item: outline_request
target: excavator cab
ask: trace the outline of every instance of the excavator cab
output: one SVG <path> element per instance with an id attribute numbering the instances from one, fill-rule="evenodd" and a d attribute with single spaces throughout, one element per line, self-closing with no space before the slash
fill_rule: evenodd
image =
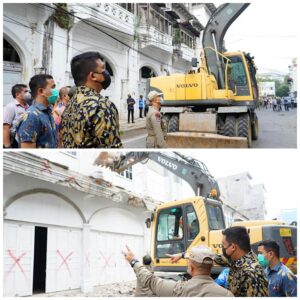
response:
<path id="1" fill-rule="evenodd" d="M 256 73 L 256 69 L 253 60 L 249 55 L 242 52 L 238 52 L 234 53 L 225 53 L 225 56 L 229 59 L 227 71 L 227 79 L 228 89 L 234 92 L 234 100 L 239 101 L 253 101 L 249 106 L 257 106 L 255 100 L 258 100 L 258 90 L 257 83 L 255 75 Z M 242 103 L 244 106 L 245 102 Z"/>
<path id="2" fill-rule="evenodd" d="M 153 246 L 152 253 L 155 271 L 182 272 L 186 271 L 186 261 L 184 260 L 175 265 L 171 263 L 168 255 L 180 253 L 188 251 L 193 246 L 202 244 L 207 245 L 210 243 L 210 231 L 219 231 L 225 228 L 224 218 L 221 203 L 217 200 L 200 197 L 195 197 L 189 199 L 171 202 L 161 205 L 154 214 L 152 229 Z"/>

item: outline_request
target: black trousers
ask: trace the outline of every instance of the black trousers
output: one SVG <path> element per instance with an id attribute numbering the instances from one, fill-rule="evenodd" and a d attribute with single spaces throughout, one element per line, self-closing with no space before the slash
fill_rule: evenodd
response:
<path id="1" fill-rule="evenodd" d="M 143 118 L 143 108 L 139 108 L 140 116 L 138 117 Z"/>
<path id="2" fill-rule="evenodd" d="M 130 116 L 131 114 L 132 123 L 134 123 L 134 109 L 128 109 L 128 123 L 130 123 Z"/>
<path id="3" fill-rule="evenodd" d="M 149 110 L 149 108 L 147 107 L 145 107 L 144 112 L 144 116 L 146 117 Z"/>

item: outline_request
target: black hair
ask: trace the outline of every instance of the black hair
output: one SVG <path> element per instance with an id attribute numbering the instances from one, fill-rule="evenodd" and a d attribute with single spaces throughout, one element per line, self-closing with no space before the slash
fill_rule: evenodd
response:
<path id="1" fill-rule="evenodd" d="M 90 72 L 94 72 L 97 66 L 96 60 L 101 59 L 99 60 L 103 60 L 99 52 L 86 52 L 81 54 L 80 54 L 72 58 L 71 63 L 71 72 L 76 86 L 84 85 L 86 83 L 88 75 Z"/>
<path id="2" fill-rule="evenodd" d="M 280 256 L 280 247 L 276 241 L 272 240 L 266 240 L 261 242 L 257 245 L 259 246 L 263 246 L 265 250 L 265 251 L 270 252 L 268 251 L 273 251 L 278 259 Z"/>
<path id="3" fill-rule="evenodd" d="M 35 98 L 37 95 L 38 89 L 41 88 L 45 88 L 47 85 L 47 80 L 49 79 L 53 79 L 53 77 L 51 75 L 47 74 L 40 74 L 33 76 L 30 80 L 29 85 L 31 92 L 32 97 Z"/>
<path id="4" fill-rule="evenodd" d="M 235 227 L 230 227 L 222 231 L 222 233 L 226 238 L 226 239 L 229 243 L 233 243 L 239 246 L 239 248 L 247 252 L 249 252 L 251 249 L 250 242 L 250 238 L 246 228 L 241 226 L 233 226 Z"/>
<path id="5" fill-rule="evenodd" d="M 16 94 L 22 92 L 23 89 L 28 87 L 26 86 L 28 85 L 22 84 L 17 84 L 13 86 L 11 90 L 11 95 L 12 93 L 13 98 L 16 98 Z"/>
<path id="6" fill-rule="evenodd" d="M 152 259 L 150 255 L 145 255 L 143 258 L 143 264 L 146 265 L 150 265 L 152 261 Z"/>

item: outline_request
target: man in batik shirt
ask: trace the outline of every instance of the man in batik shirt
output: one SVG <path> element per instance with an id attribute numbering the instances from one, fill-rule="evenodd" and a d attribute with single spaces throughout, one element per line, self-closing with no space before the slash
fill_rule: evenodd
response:
<path id="1" fill-rule="evenodd" d="M 62 146 L 65 148 L 122 148 L 122 143 L 120 138 L 119 125 L 119 116 L 116 106 L 110 101 L 102 97 L 100 93 L 102 89 L 106 89 L 110 84 L 111 80 L 109 72 L 105 68 L 104 64 L 98 52 L 87 52 L 74 57 L 71 62 L 71 71 L 77 88 L 75 94 L 69 102 L 62 116 Z"/>
<path id="2" fill-rule="evenodd" d="M 223 256 L 218 255 L 214 258 L 216 263 L 225 266 L 230 267 L 228 278 L 228 282 L 229 290 L 233 293 L 235 297 L 266 297 L 269 295 L 268 290 L 268 281 L 265 275 L 262 267 L 259 263 L 256 254 L 251 249 L 249 236 L 246 227 L 237 226 L 225 229 L 222 233 L 223 235 L 222 246 Z"/>

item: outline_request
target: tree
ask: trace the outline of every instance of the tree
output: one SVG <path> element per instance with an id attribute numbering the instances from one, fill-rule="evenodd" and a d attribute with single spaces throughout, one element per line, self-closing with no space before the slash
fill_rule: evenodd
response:
<path id="1" fill-rule="evenodd" d="M 285 84 L 283 84 L 277 89 L 276 90 L 276 96 L 281 97 L 289 96 L 289 86 Z"/>

